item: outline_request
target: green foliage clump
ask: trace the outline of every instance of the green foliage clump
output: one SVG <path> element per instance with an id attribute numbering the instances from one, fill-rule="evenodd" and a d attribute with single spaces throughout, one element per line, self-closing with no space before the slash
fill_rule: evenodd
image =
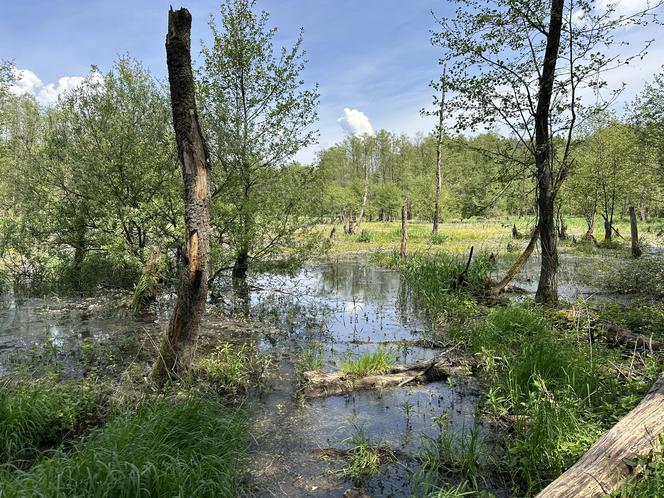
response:
<path id="1" fill-rule="evenodd" d="M 429 238 L 429 240 L 430 244 L 435 245 L 440 245 L 446 242 L 449 238 L 448 236 L 438 233 L 432 233 Z"/>
<path id="2" fill-rule="evenodd" d="M 347 463 L 341 471 L 341 474 L 356 481 L 377 475 L 380 471 L 380 466 L 385 463 L 395 461 L 394 453 L 385 445 L 374 445 L 361 427 L 354 426 L 354 434 L 343 442 L 351 447 L 346 451 L 346 459 Z"/>
<path id="3" fill-rule="evenodd" d="M 514 304 L 507 307 L 493 310 L 474 331 L 470 340 L 471 346 L 478 356 L 491 383 L 487 396 L 487 404 L 496 416 L 508 423 L 512 429 L 505 436 L 510 477 L 519 494 L 535 492 L 562 473 L 587 450 L 598 437 L 638 402 L 649 383 L 648 372 L 642 377 L 620 381 L 608 367 L 613 358 L 608 351 L 569 331 L 554 328 L 549 317 L 536 308 Z"/>
<path id="4" fill-rule="evenodd" d="M 322 369 L 324 362 L 324 358 L 322 346 L 318 345 L 319 346 L 312 346 L 304 347 L 299 351 L 297 362 L 297 368 L 299 372 L 315 371 Z"/>
<path id="5" fill-rule="evenodd" d="M 20 466 L 34 458 L 44 449 L 55 447 L 79 433 L 94 420 L 101 394 L 97 387 L 87 383 L 74 383 L 60 384 L 45 380 L 37 380 L 28 385 L 22 383 L 14 386 L 0 388 L 0 464 L 8 464 Z"/>
<path id="6" fill-rule="evenodd" d="M 660 303 L 640 303 L 625 305 L 610 303 L 605 305 L 600 309 L 599 314 L 601 318 L 613 323 L 623 326 L 632 331 L 656 339 L 664 339 L 664 309 Z"/>
<path id="7" fill-rule="evenodd" d="M 270 363 L 270 357 L 262 353 L 254 343 L 246 342 L 239 345 L 235 344 L 225 343 L 217 347 L 215 351 L 197 360 L 192 367 L 192 375 L 196 378 L 208 381 L 217 389 L 224 392 L 236 393 L 243 392 L 260 383 L 265 371 Z"/>
<path id="8" fill-rule="evenodd" d="M 0 469 L 1 496 L 9 498 L 27 496 L 47 496 L 55 498 L 133 497 L 183 497 L 237 496 L 241 493 L 242 455 L 247 446 L 245 421 L 241 416 L 230 411 L 216 398 L 191 397 L 179 402 L 159 399 L 143 402 L 135 412 L 119 416 L 108 425 L 74 447 L 68 454 L 59 453 L 34 465 L 28 470 Z"/>
<path id="9" fill-rule="evenodd" d="M 379 375 L 387 372 L 395 365 L 395 355 L 389 348 L 378 347 L 374 352 L 366 353 L 355 359 L 348 357 L 339 363 L 342 371 L 350 375 L 358 378 L 373 375 Z"/>
<path id="10" fill-rule="evenodd" d="M 481 293 L 486 288 L 494 263 L 490 257 L 480 254 L 474 257 L 467 271 L 463 274 L 467 261 L 463 256 L 455 256 L 443 253 L 429 254 L 415 253 L 403 263 L 398 257 L 398 252 L 383 259 L 387 266 L 400 268 L 404 278 L 412 290 L 417 301 L 437 320 L 449 326 L 457 327 L 478 315 L 480 309 L 473 295 Z"/>
<path id="11" fill-rule="evenodd" d="M 631 260 L 622 265 L 616 265 L 613 270 L 605 274 L 602 284 L 604 288 L 617 293 L 628 294 L 640 294 L 655 298 L 664 296 L 664 257 L 648 255 L 640 258 Z"/>
<path id="12" fill-rule="evenodd" d="M 465 489 L 477 490 L 480 476 L 480 455 L 482 451 L 480 440 L 479 426 L 474 426 L 470 430 L 459 433 L 453 432 L 448 419 L 444 414 L 435 418 L 435 422 L 439 430 L 438 437 L 423 436 L 419 457 L 421 468 L 415 479 L 423 496 L 446 496 L 438 489 L 438 484 L 442 481 L 449 482 L 451 478 L 461 482 L 456 491 L 460 492 Z M 432 492 L 435 488 L 437 492 Z"/>
<path id="13" fill-rule="evenodd" d="M 370 243 L 371 242 L 373 238 L 373 234 L 368 230 L 367 229 L 363 229 L 358 236 L 357 239 L 358 242 L 366 243 Z"/>

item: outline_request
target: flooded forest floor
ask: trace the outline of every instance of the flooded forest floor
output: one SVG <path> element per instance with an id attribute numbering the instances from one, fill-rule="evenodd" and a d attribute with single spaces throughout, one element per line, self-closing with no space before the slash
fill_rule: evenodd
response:
<path id="1" fill-rule="evenodd" d="M 465 496 L 531 496 L 569 467 L 594 441 L 638 402 L 664 365 L 661 354 L 664 332 L 662 260 L 655 250 L 638 261 L 589 249 L 562 252 L 560 280 L 561 306 L 543 310 L 532 303 L 539 267 L 538 256 L 533 256 L 505 294 L 495 301 L 483 298 L 481 290 L 489 278 L 497 279 L 513 260 L 508 254 L 495 261 L 484 248 L 474 260 L 467 287 L 452 290 L 450 280 L 466 259 L 431 251 L 415 256 L 401 264 L 389 251 L 376 254 L 332 253 L 290 274 L 254 274 L 242 288 L 219 284 L 201 330 L 196 357 L 190 377 L 168 388 L 166 399 L 178 399 L 196 393 L 214 393 L 224 400 L 220 405 L 198 405 L 178 417 L 191 420 L 210 412 L 205 420 L 218 420 L 228 452 L 215 466 L 223 469 L 224 488 L 201 488 L 196 496 Z M 0 314 L 0 412 L 27 383 L 43 390 L 25 399 L 44 399 L 38 410 L 60 409 L 60 413 L 45 424 L 30 446 L 17 439 L 0 456 L 14 466 L 0 474 L 10 493 L 37 488 L 48 479 L 48 459 L 65 460 L 101 428 L 114 426 L 127 406 L 137 406 L 154 397 L 147 376 L 174 297 L 164 293 L 151 311 L 137 315 L 131 311 L 130 295 L 105 292 L 93 297 L 58 298 L 5 297 Z M 159 489 L 159 476 L 145 477 L 149 489 Z M 245 454 L 239 463 L 230 463 L 235 455 Z M 150 420 L 150 408 L 138 413 Z"/>

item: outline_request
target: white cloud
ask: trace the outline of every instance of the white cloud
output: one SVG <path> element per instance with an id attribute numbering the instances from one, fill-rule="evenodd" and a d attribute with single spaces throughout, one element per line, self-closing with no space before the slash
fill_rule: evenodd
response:
<path id="1" fill-rule="evenodd" d="M 46 106 L 51 105 L 57 101 L 58 96 L 64 92 L 69 91 L 81 84 L 85 78 L 78 76 L 69 76 L 61 77 L 57 83 L 52 83 L 44 84 L 42 80 L 33 72 L 27 69 L 15 69 L 16 80 L 9 90 L 18 95 L 29 94 L 33 95 L 39 103 Z"/>
<path id="2" fill-rule="evenodd" d="M 344 108 L 344 116 L 339 118 L 338 121 L 343 129 L 349 134 L 358 136 L 365 135 L 374 135 L 374 130 L 367 116 L 362 112 L 356 109 Z"/>

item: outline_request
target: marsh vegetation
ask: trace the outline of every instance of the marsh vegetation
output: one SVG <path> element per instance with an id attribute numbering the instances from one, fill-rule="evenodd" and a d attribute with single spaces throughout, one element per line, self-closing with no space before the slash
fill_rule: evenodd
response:
<path id="1" fill-rule="evenodd" d="M 459 2 L 459 11 L 436 19 L 431 41 L 440 53 L 441 77 L 433 80 L 432 133 L 413 137 L 368 127 L 320 150 L 308 165 L 292 158 L 316 141 L 317 107 L 324 91 L 307 79 L 303 32 L 282 48 L 269 16 L 251 0 L 227 0 L 210 21 L 211 37 L 198 54 L 191 53 L 192 17 L 188 9 L 169 10 L 167 30 L 167 85 L 131 56 L 121 56 L 106 73 L 96 69 L 49 106 L 20 90 L 21 73 L 8 61 L 0 69 L 0 497 L 232 497 L 236 496 L 455 497 L 556 496 L 650 497 L 664 495 L 664 188 L 664 78 L 656 74 L 619 113 L 601 91 L 606 73 L 639 61 L 649 44 L 631 48 L 616 39 L 618 33 L 659 24 L 660 2 L 625 16 L 612 5 L 555 1 Z M 617 427 L 629 443 L 611 447 L 611 434 Z"/>

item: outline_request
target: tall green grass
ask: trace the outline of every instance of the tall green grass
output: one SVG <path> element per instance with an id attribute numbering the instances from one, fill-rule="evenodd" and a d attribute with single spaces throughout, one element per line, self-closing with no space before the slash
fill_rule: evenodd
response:
<path id="1" fill-rule="evenodd" d="M 56 447 L 85 429 L 86 425 L 93 421 L 100 396 L 99 388 L 87 383 L 74 383 L 58 384 L 44 380 L 35 380 L 29 385 L 21 384 L 0 389 L 0 464 L 9 464 L 17 466 L 25 466 L 43 450 Z"/>
<path id="2" fill-rule="evenodd" d="M 0 497 L 17 497 L 38 496 L 60 498 L 133 497 L 234 497 L 241 494 L 242 456 L 247 443 L 245 422 L 241 416 L 225 407 L 219 400 L 212 398 L 191 397 L 178 401 L 156 399 L 142 403 L 136 411 L 119 416 L 108 425 L 77 445 L 69 453 L 60 453 L 37 463 L 28 470 L 13 469 L 6 466 L 0 469 Z"/>
<path id="3" fill-rule="evenodd" d="M 365 377 L 371 375 L 378 375 L 386 373 L 394 366 L 396 360 L 395 355 L 390 349 L 379 347 L 374 351 L 364 354 L 357 358 L 348 357 L 340 362 L 340 367 L 343 372 L 355 377 Z"/>
<path id="4" fill-rule="evenodd" d="M 504 434 L 509 474 L 518 495 L 529 495 L 536 492 L 563 472 L 579 458 L 605 430 L 637 403 L 650 382 L 648 368 L 632 379 L 619 379 L 612 368 L 621 361 L 614 353 L 567 330 L 554 328 L 551 319 L 537 308 L 514 304 L 503 308 L 494 309 L 474 331 L 470 340 L 472 349 L 478 354 L 490 383 L 487 395 L 487 405 L 500 418 L 509 421 L 510 429 Z"/>
<path id="5" fill-rule="evenodd" d="M 457 285 L 460 275 L 464 272 L 467 262 L 467 256 L 460 256 L 443 253 L 414 253 L 403 263 L 397 251 L 392 253 L 376 253 L 371 259 L 378 264 L 392 268 L 399 269 L 418 303 L 430 313 L 433 319 L 445 325 L 446 330 L 450 332 L 478 316 L 481 308 L 478 304 L 475 296 L 483 292 L 488 285 L 490 273 L 494 268 L 494 260 L 485 254 L 475 254 L 464 276 L 462 285 Z"/>

